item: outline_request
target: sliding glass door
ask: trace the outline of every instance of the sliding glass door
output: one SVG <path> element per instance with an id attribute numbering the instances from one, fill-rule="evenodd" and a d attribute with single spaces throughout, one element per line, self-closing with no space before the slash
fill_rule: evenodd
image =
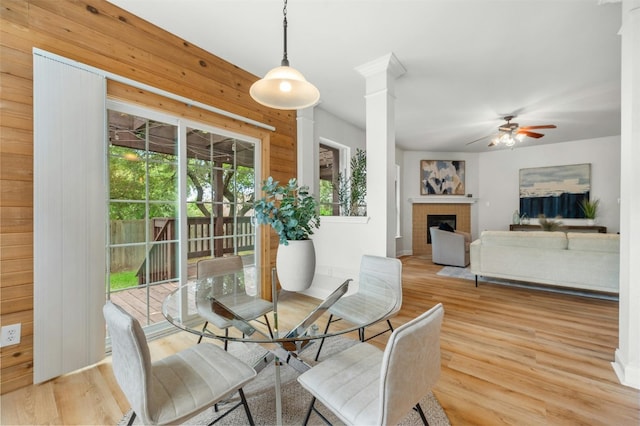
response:
<path id="1" fill-rule="evenodd" d="M 237 135 L 198 123 L 188 123 L 175 117 L 117 102 L 109 102 L 107 114 L 108 124 L 108 153 L 109 218 L 107 225 L 107 295 L 136 317 L 151 332 L 166 325 L 160 309 L 163 299 L 171 291 L 195 277 L 196 264 L 199 259 L 240 254 L 247 265 L 255 262 L 256 233 L 250 215 L 256 189 L 256 141 L 245 140 Z"/>
<path id="2" fill-rule="evenodd" d="M 255 264 L 255 228 L 252 220 L 252 206 L 256 192 L 255 143 L 225 135 L 200 127 L 187 127 L 187 195 L 188 233 L 188 258 L 194 260 L 232 255 L 241 255 L 245 264 Z M 195 268 L 189 268 L 189 278 L 195 278 Z"/>

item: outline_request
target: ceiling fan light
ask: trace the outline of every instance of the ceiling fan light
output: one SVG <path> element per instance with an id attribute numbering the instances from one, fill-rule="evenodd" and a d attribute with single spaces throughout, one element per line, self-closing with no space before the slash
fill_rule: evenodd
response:
<path id="1" fill-rule="evenodd" d="M 520 133 L 516 135 L 516 139 L 520 142 L 524 141 L 524 140 L 526 136 L 525 134 L 521 133 Z"/>
<path id="2" fill-rule="evenodd" d="M 505 145 L 510 147 L 514 145 L 515 143 L 515 139 L 513 138 L 511 133 L 506 133 L 501 136 L 500 137 L 499 142 Z"/>
<path id="3" fill-rule="evenodd" d="M 264 78 L 257 81 L 250 87 L 250 95 L 257 102 L 268 107 L 286 110 L 302 109 L 316 104 L 320 98 L 319 90 L 312 84 L 308 82 L 300 72 L 289 66 L 279 66 L 269 71 Z"/>

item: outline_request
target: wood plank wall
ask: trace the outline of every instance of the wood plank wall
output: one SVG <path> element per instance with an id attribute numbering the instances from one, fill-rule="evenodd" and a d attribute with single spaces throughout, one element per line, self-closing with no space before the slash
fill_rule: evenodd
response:
<path id="1" fill-rule="evenodd" d="M 262 141 L 262 178 L 271 175 L 283 182 L 296 175 L 296 111 L 280 111 L 262 107 L 249 97 L 249 88 L 257 77 L 102 0 L 0 0 L 0 324 L 22 323 L 21 344 L 0 349 L 0 394 L 32 384 L 33 364 L 33 72 L 32 48 L 36 47 L 275 127 L 273 132 L 195 108 L 118 83 L 108 82 L 108 96 L 152 107 L 215 125 L 258 138 Z M 262 227 L 263 244 L 260 249 L 264 259 L 268 259 L 263 268 L 263 294 L 270 295 L 270 270 L 274 263 L 278 240 L 268 228 Z"/>

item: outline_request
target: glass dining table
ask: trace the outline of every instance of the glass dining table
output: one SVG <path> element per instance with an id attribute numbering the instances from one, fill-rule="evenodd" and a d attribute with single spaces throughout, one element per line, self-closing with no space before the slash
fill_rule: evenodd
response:
<path id="1" fill-rule="evenodd" d="M 277 290 L 277 273 L 272 269 L 272 302 L 261 298 L 258 291 L 258 270 L 253 266 L 245 266 L 242 270 L 192 280 L 171 292 L 163 301 L 162 312 L 166 319 L 175 326 L 196 335 L 220 340 L 259 344 L 264 347 L 267 355 L 253 365 L 258 371 L 273 359 L 276 367 L 276 396 L 277 418 L 281 421 L 281 411 L 279 365 L 284 362 L 300 372 L 306 371 L 311 366 L 299 357 L 300 352 L 315 340 L 336 336 L 366 327 L 385 318 L 396 304 L 396 294 L 390 286 L 380 283 L 379 287 L 384 289 L 369 299 L 358 298 L 358 309 L 361 313 L 356 323 L 343 322 L 339 327 L 334 327 L 329 331 L 326 326 L 329 317 L 327 311 L 335 302 L 350 303 L 349 289 L 354 293 L 358 284 L 349 279 L 335 279 L 335 290 L 322 300 L 299 293 Z M 373 276 L 367 276 L 367 280 L 379 280 Z"/>

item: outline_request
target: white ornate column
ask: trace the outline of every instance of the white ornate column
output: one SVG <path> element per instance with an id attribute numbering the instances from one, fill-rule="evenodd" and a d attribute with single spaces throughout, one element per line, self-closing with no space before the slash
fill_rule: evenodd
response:
<path id="1" fill-rule="evenodd" d="M 297 174 L 297 179 L 300 184 L 309 186 L 310 192 L 317 197 L 319 196 L 319 189 L 318 185 L 319 179 L 319 163 L 318 165 L 319 145 L 318 139 L 315 135 L 314 107 L 297 110 L 297 163 L 298 167 Z"/>
<path id="2" fill-rule="evenodd" d="M 370 218 L 371 229 L 380 230 L 380 234 L 373 238 L 374 244 L 369 247 L 368 254 L 396 257 L 396 249 L 395 236 L 396 232 L 395 185 L 395 80 L 407 71 L 392 52 L 382 57 L 355 68 L 366 80 L 366 142 L 367 164 L 367 213 Z"/>
<path id="3" fill-rule="evenodd" d="M 620 32 L 622 39 L 621 112 L 621 171 L 620 242 L 621 246 L 620 275 L 619 334 L 619 346 L 616 351 L 613 366 L 619 379 L 623 384 L 640 389 L 640 270 L 637 259 L 640 259 L 640 187 L 640 169 L 637 165 L 640 154 L 640 0 L 622 0 L 622 27 Z"/>

